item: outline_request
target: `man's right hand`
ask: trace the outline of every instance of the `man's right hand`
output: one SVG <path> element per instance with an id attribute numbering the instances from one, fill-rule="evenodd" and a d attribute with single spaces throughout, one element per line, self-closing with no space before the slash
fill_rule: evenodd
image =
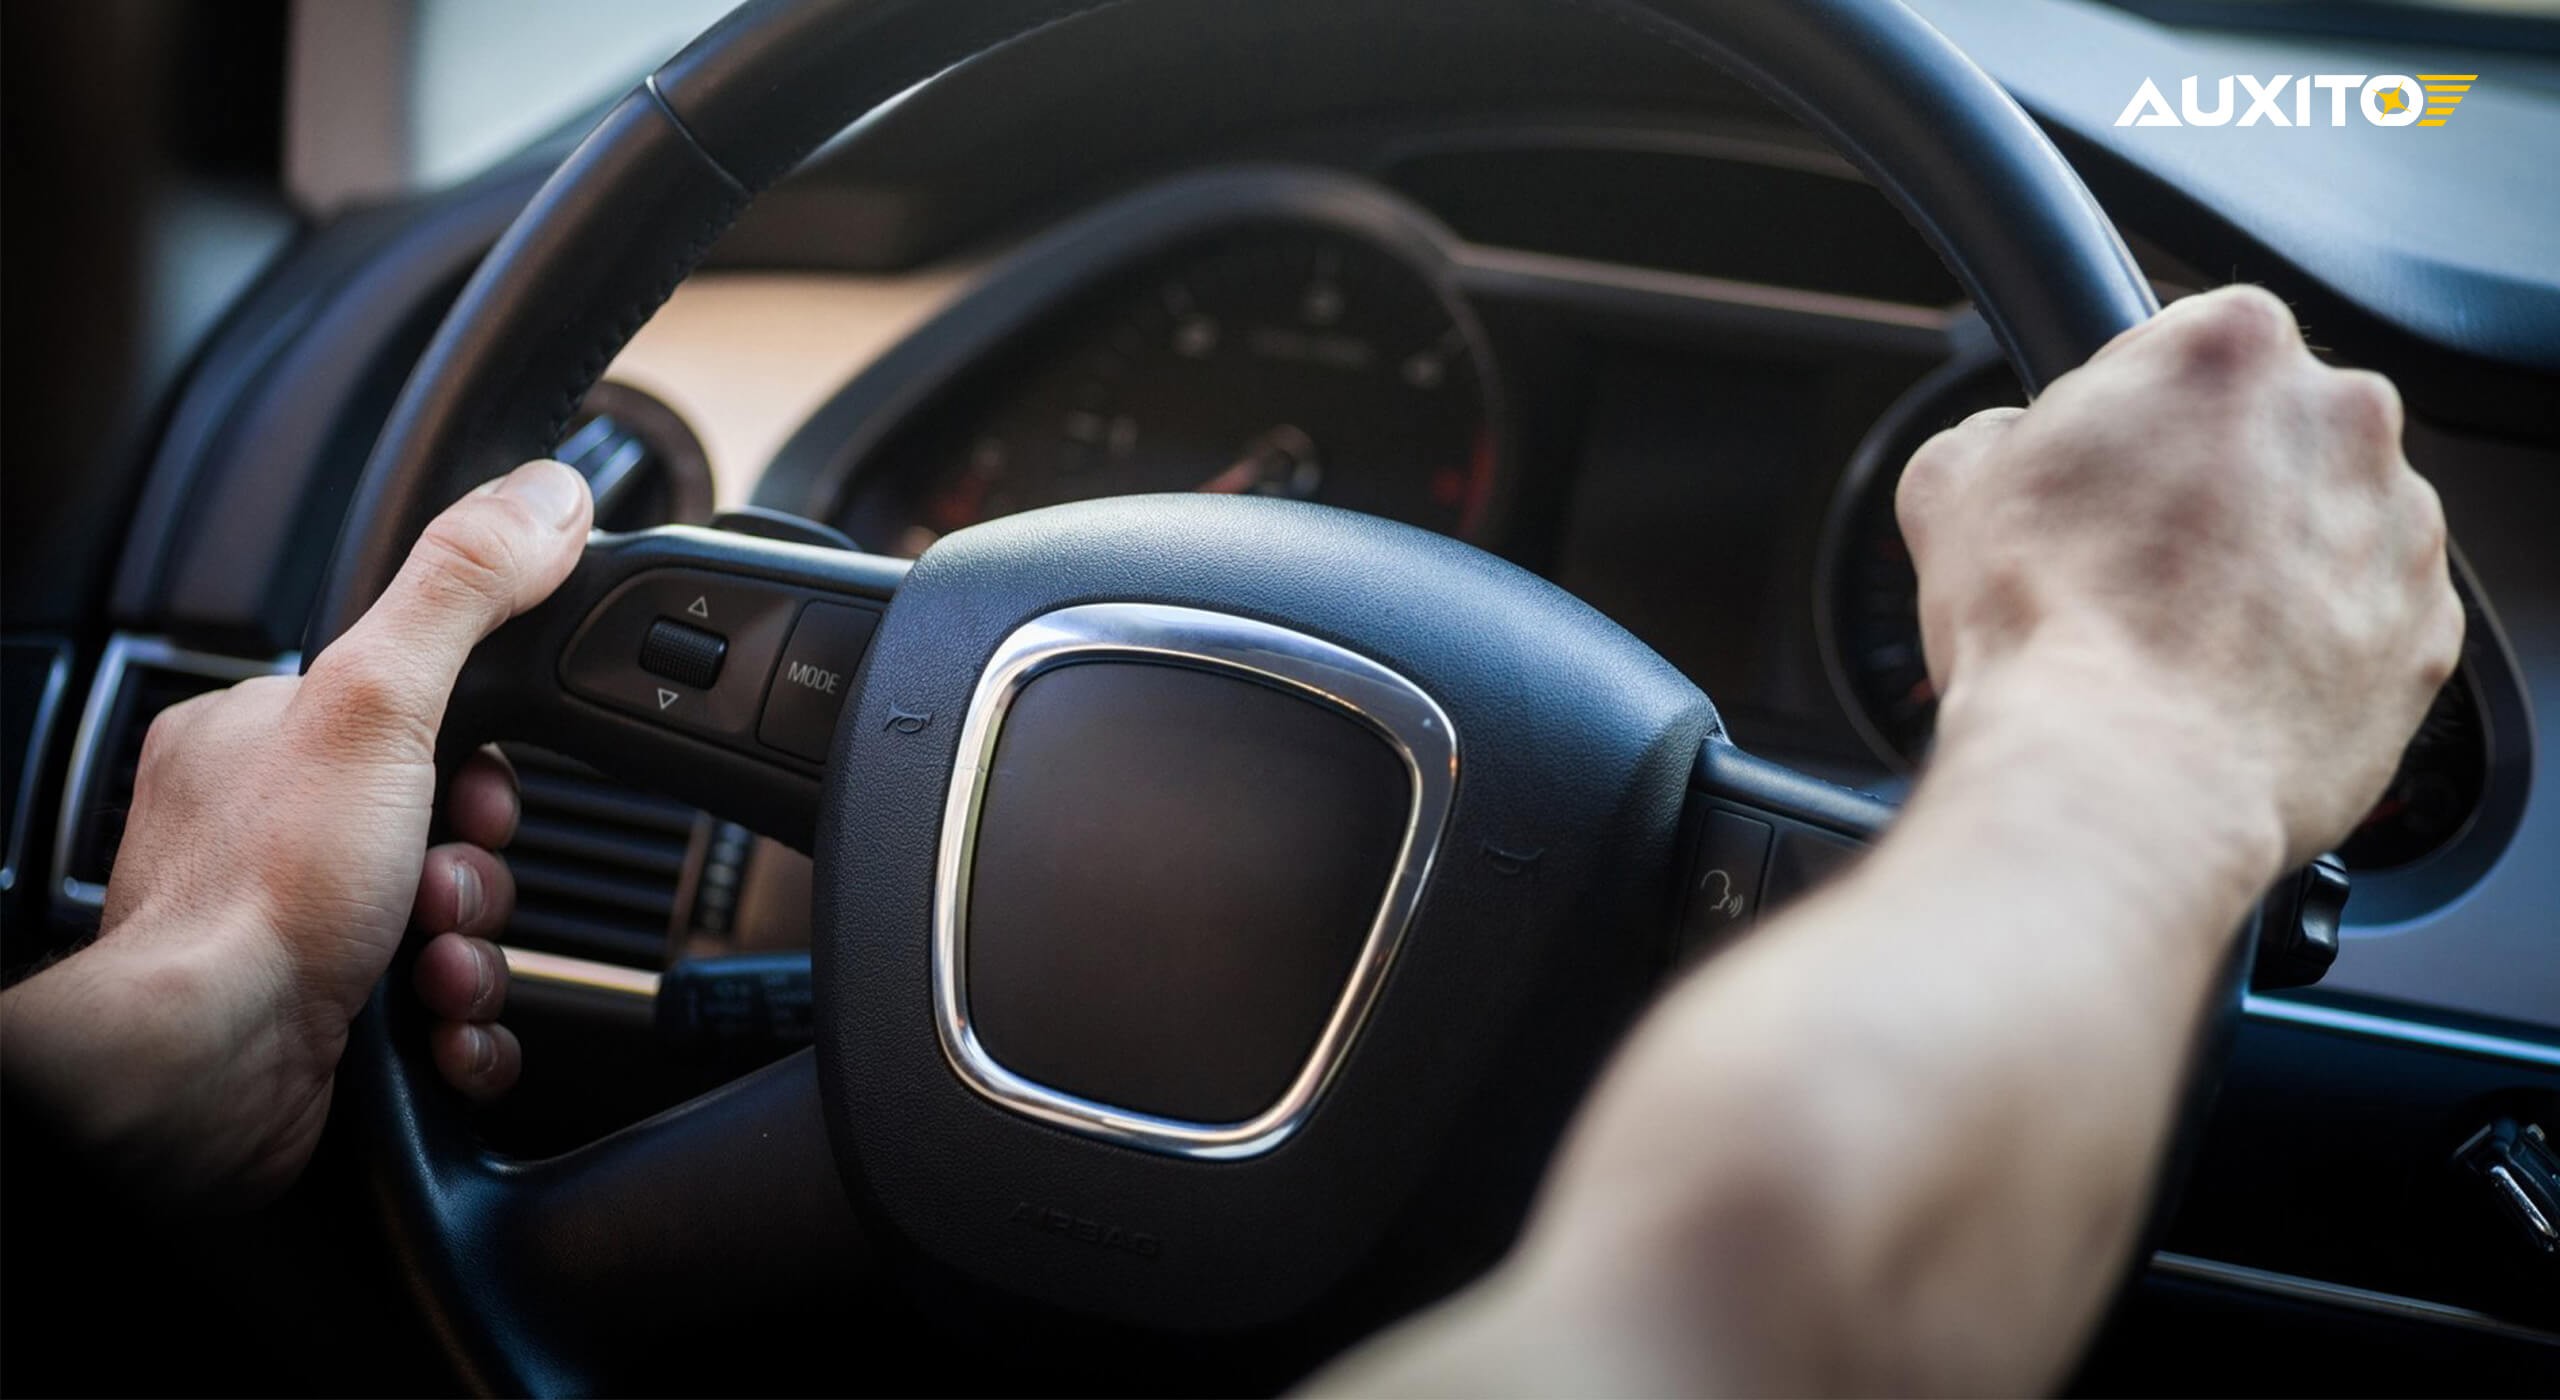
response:
<path id="1" fill-rule="evenodd" d="M 2402 404 L 2390 381 L 2369 372 L 2328 368 L 2312 357 L 2286 304 L 2256 287 L 2233 287 L 2189 297 L 2121 336 L 2026 410 L 1991 410 L 1937 436 L 1916 454 L 1901 482 L 1897 511 L 1918 570 L 1924 639 L 1932 676 L 1941 688 L 1940 743 L 1965 743 L 1973 730 L 2053 717 L 2057 706 L 2135 707 L 2180 718 L 2174 741 L 2196 746 L 2188 758 L 2235 780 L 2221 789 L 2261 799 L 2287 867 L 2335 844 L 2382 792 L 2417 721 L 2458 660 L 2465 624 L 2447 566 L 2445 524 L 2437 496 L 2401 453 Z"/>
<path id="2" fill-rule="evenodd" d="M 1585 1105 L 1514 1257 L 1482 1283 L 1351 1359 L 1322 1383 L 1352 1393 L 2007 1393 L 2054 1387 L 2124 1275 L 2217 971 L 2268 880 L 2339 838 L 2377 794 L 2461 646 L 2439 502 L 2400 455 L 2397 394 L 2379 377 L 2320 366 L 2280 301 L 2251 288 L 2195 296 L 2120 338 L 2026 409 L 1982 415 L 1930 442 L 1905 473 L 1898 508 L 1918 569 L 1927 657 L 1943 692 L 1936 749 L 1893 830 L 1852 872 L 1702 965 L 1647 1015 Z"/>

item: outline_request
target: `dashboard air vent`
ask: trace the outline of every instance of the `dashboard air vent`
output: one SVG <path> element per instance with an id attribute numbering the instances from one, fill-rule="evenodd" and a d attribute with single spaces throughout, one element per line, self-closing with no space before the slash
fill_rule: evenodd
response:
<path id="1" fill-rule="evenodd" d="M 519 834 L 506 853 L 518 885 L 518 912 L 503 938 L 512 945 L 654 970 L 668 964 L 672 937 L 686 927 L 712 925 L 725 932 L 746 843 L 734 832 L 680 802 L 632 791 L 566 759 L 528 746 L 508 745 L 523 791 Z M 260 660 L 193 652 L 159 638 L 118 635 L 109 644 L 82 716 L 56 844 L 54 899 L 70 910 L 101 908 L 132 798 L 143 742 L 152 721 L 169 706 L 253 676 L 298 670 L 297 656 Z M 707 858 L 698 868 L 689 862 L 698 843 Z"/>
<path id="2" fill-rule="evenodd" d="M 118 634 L 109 641 L 83 713 L 65 791 L 55 852 L 55 902 L 76 909 L 101 909 L 134 789 L 141 752 L 150 724 L 162 711 L 185 700 L 257 675 L 294 672 L 300 663 L 295 655 L 259 660 L 191 651 L 161 638 Z"/>
<path id="3" fill-rule="evenodd" d="M 504 750 L 517 769 L 522 795 L 521 822 L 506 857 L 517 884 L 517 909 L 503 941 L 515 946 L 654 970 L 666 966 L 684 898 L 689 855 L 706 818 L 686 804 L 626 788 L 577 763 L 529 746 L 507 745 Z"/>

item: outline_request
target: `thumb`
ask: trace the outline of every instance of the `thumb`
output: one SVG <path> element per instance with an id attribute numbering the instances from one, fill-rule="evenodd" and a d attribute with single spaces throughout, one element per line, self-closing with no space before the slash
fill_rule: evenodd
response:
<path id="1" fill-rule="evenodd" d="M 573 468 L 548 459 L 529 462 L 451 505 L 430 523 L 381 599 L 315 660 L 304 683 L 320 702 L 350 722 L 341 731 L 398 733 L 431 751 L 451 691 L 471 649 L 511 617 L 539 603 L 568 576 L 584 546 L 593 511 L 587 483 Z"/>

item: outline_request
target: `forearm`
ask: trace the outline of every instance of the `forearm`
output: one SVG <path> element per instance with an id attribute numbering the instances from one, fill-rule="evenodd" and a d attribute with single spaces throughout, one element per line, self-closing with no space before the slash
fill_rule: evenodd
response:
<path id="1" fill-rule="evenodd" d="M 138 919 L 0 995 L 0 1065 L 12 1114 L 37 1114 L 79 1155 L 112 1178 L 153 1197 L 198 1196 L 208 1180 L 240 1181 L 256 1192 L 273 1178 L 271 1133 L 234 1130 L 240 1125 L 299 1121 L 326 1113 L 327 1079 L 292 1072 L 291 1039 L 325 1033 L 324 1028 L 292 1024 L 275 1009 L 290 1004 L 272 983 L 283 974 L 216 927 L 141 927 Z"/>
<path id="2" fill-rule="evenodd" d="M 1949 707 L 1939 760 L 1893 835 L 1857 872 L 1693 975 L 1656 1009 L 1609 1073 L 1571 1141 L 1520 1253 L 1485 1290 L 1369 1356 L 1351 1387 L 1544 1389 L 1607 1374 L 1615 1388 L 1650 1391 L 2017 1390 L 2051 1382 L 2102 1303 L 2133 1235 L 2212 976 L 2281 846 L 2271 813 L 2251 807 L 2248 776 L 2213 771 L 2211 756 L 2178 753 L 2179 729 L 2137 713 L 2109 716 L 2104 686 L 2081 695 L 2062 677 Z"/>

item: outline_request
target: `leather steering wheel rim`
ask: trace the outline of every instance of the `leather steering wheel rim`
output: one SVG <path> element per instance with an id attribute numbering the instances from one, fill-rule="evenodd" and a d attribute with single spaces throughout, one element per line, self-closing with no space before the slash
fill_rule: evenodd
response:
<path id="1" fill-rule="evenodd" d="M 543 187 L 478 269 L 417 366 L 364 470 L 304 652 L 314 656 L 377 598 L 433 513 L 478 484 L 551 449 L 585 390 L 755 195 L 868 109 L 965 58 L 1121 0 L 754 0 L 686 48 L 615 106 Z M 2110 222 L 2044 133 L 1988 75 L 1896 0 L 1559 0 L 1603 23 L 1631 26 L 1747 83 L 1826 140 L 1894 200 L 1960 281 L 2032 393 L 2156 310 L 2151 290 Z M 575 1373 L 546 1362 L 541 1319 L 511 1318 L 473 1284 L 467 1257 L 484 1242 L 452 1235 L 505 1230 L 505 1212 L 471 1204 L 545 1170 L 489 1156 L 433 1077 L 409 1019 L 383 991 L 357 1027 L 346 1076 L 377 1139 L 395 1246 L 412 1265 L 430 1314 L 475 1385 L 505 1390 L 575 1387 Z M 575 1237 L 558 1245 L 573 1254 L 593 1243 Z M 814 1106 L 804 1130 L 825 1137 Z"/>

